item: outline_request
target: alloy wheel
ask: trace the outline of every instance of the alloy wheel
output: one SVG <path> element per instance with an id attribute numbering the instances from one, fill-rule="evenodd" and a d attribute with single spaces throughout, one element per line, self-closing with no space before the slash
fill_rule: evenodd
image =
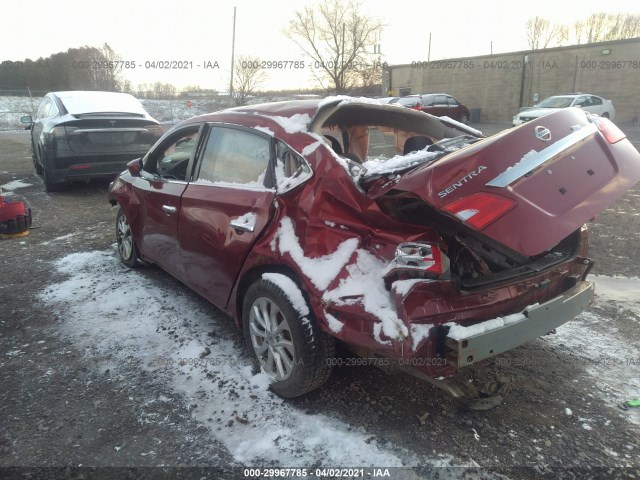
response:
<path id="1" fill-rule="evenodd" d="M 260 364 L 267 373 L 273 375 L 276 381 L 286 380 L 293 372 L 295 364 L 295 351 L 290 327 L 284 315 L 276 303 L 266 297 L 258 297 L 251 306 L 249 317 L 249 322 L 251 343 Z"/>

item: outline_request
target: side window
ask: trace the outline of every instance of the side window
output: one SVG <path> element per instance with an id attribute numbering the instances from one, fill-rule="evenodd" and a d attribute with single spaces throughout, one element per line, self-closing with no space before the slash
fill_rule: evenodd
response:
<path id="1" fill-rule="evenodd" d="M 51 101 L 48 109 L 46 113 L 47 118 L 50 118 L 56 116 L 58 113 L 58 109 L 54 101 Z"/>
<path id="2" fill-rule="evenodd" d="M 194 126 L 186 128 L 174 133 L 154 149 L 147 158 L 144 165 L 144 170 L 152 174 L 156 174 L 164 179 L 173 180 L 186 181 L 188 176 L 188 170 L 189 162 L 196 148 L 199 128 L 199 124 Z"/>
<path id="3" fill-rule="evenodd" d="M 581 97 L 580 97 L 576 100 L 575 105 L 576 106 L 584 107 L 588 105 L 588 97 L 583 97 L 585 96 Z"/>
<path id="4" fill-rule="evenodd" d="M 446 97 L 443 95 L 438 95 L 434 96 L 434 104 L 440 106 L 448 106 L 447 103 Z"/>
<path id="5" fill-rule="evenodd" d="M 49 109 L 52 103 L 51 99 L 47 97 L 45 98 L 44 98 L 39 107 L 37 113 L 37 117 L 38 119 L 45 118 L 47 117 Z"/>
<path id="6" fill-rule="evenodd" d="M 590 104 L 593 105 L 602 105 L 602 103 L 603 103 L 601 98 L 593 96 L 591 96 L 590 99 Z"/>
<path id="7" fill-rule="evenodd" d="M 448 96 L 447 95 L 447 100 L 450 107 L 456 107 L 460 104 L 459 103 L 455 98 Z"/>
<path id="8" fill-rule="evenodd" d="M 283 142 L 278 140 L 276 144 L 276 155 L 275 174 L 276 184 L 279 194 L 288 191 L 310 178 L 312 174 L 312 170 L 305 160 L 296 152 Z"/>
<path id="9" fill-rule="evenodd" d="M 424 96 L 423 99 L 424 106 L 433 106 L 434 104 L 434 96 L 430 96 Z"/>
<path id="10" fill-rule="evenodd" d="M 271 175 L 269 175 L 270 147 L 270 139 L 240 129 L 213 127 L 210 132 L 203 154 L 198 176 L 198 180 L 220 183 L 240 184 L 255 187 L 272 187 Z"/>

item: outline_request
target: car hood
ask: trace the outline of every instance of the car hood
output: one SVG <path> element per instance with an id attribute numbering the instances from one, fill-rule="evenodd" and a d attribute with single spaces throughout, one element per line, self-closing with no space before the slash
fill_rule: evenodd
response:
<path id="1" fill-rule="evenodd" d="M 640 179 L 640 155 L 626 138 L 613 136 L 610 131 L 622 133 L 610 121 L 594 116 L 588 116 L 582 109 L 568 108 L 551 111 L 548 115 L 473 144 L 430 163 L 401 174 L 393 183 L 393 191 L 413 193 L 445 215 L 524 255 L 534 256 L 547 251 L 609 206 Z M 489 223 L 474 226 L 474 220 L 485 215 Z"/>

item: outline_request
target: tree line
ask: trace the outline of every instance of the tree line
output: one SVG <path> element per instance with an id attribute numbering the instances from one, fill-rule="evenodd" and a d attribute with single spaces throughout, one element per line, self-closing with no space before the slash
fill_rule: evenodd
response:
<path id="1" fill-rule="evenodd" d="M 110 63 L 121 61 L 121 57 L 106 43 L 101 48 L 86 46 L 71 48 L 66 51 L 53 54 L 45 58 L 41 57 L 36 60 L 26 59 L 22 61 L 3 61 L 0 65 L 0 85 L 7 86 L 18 89 L 23 89 L 28 86 L 32 90 L 50 91 L 67 90 L 90 90 L 123 91 L 130 87 L 130 82 L 124 79 L 120 69 L 108 68 Z"/>
<path id="2" fill-rule="evenodd" d="M 605 13 L 595 13 L 584 19 L 569 25 L 563 24 L 555 24 L 543 17 L 537 16 L 528 20 L 526 24 L 526 32 L 528 45 L 531 50 L 573 44 L 581 44 L 640 37 L 640 14 L 626 13 L 609 14 Z"/>

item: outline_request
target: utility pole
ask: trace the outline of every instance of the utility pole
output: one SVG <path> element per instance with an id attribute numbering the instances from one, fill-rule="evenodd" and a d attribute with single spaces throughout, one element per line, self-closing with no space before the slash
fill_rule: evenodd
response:
<path id="1" fill-rule="evenodd" d="M 234 65 L 234 61 L 235 39 L 236 15 L 236 8 L 234 5 L 233 24 L 232 44 L 231 57 L 231 67 L 230 82 L 229 91 L 230 99 L 233 100 L 233 85 Z"/>

